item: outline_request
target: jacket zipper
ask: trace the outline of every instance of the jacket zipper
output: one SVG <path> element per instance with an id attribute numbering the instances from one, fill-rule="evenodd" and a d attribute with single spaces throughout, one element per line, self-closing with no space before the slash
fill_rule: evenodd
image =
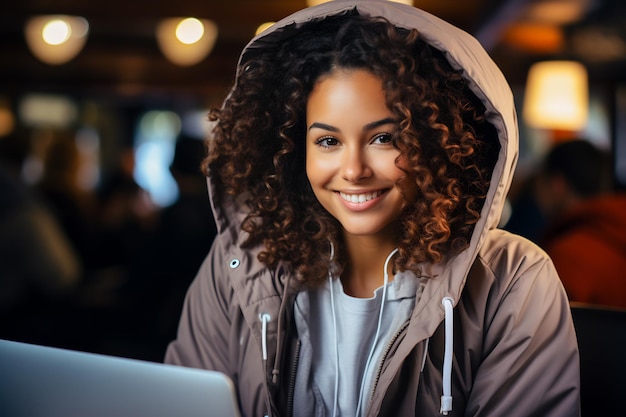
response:
<path id="1" fill-rule="evenodd" d="M 399 337 L 406 329 L 411 321 L 406 321 L 398 331 L 394 335 L 387 345 L 386 349 L 384 350 L 376 372 L 372 387 L 368 404 L 368 408 L 370 407 L 374 397 L 374 393 L 378 384 L 380 377 L 382 373 L 382 368 L 392 347 L 395 343 Z"/>
<path id="2" fill-rule="evenodd" d="M 289 381 L 288 387 L 287 402 L 287 417 L 293 417 L 293 405 L 295 389 L 297 371 L 298 365 L 301 346 L 301 342 L 298 338 L 292 364 Z"/>

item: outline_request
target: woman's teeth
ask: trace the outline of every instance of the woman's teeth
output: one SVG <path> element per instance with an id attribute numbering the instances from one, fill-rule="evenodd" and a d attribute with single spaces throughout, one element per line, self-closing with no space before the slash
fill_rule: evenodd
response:
<path id="1" fill-rule="evenodd" d="M 362 203 L 373 199 L 381 195 L 383 191 L 376 191 L 376 192 L 361 194 L 348 194 L 341 192 L 339 193 L 342 198 L 347 201 L 353 203 Z"/>

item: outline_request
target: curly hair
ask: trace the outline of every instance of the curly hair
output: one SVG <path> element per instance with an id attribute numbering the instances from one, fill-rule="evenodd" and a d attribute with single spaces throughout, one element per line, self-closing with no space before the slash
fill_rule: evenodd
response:
<path id="1" fill-rule="evenodd" d="M 304 286 L 313 287 L 324 281 L 329 267 L 329 239 L 338 250 L 335 257 L 340 267 L 345 267 L 347 256 L 341 251 L 341 226 L 316 200 L 305 172 L 306 105 L 309 94 L 320 77 L 336 69 L 366 69 L 382 80 L 388 107 L 399 120 L 393 141 L 407 162 L 406 175 L 415 181 L 418 191 L 418 199 L 403 209 L 397 240 L 400 255 L 395 258 L 395 269 L 419 271 L 419 265 L 425 262 L 438 262 L 468 246 L 474 226 L 479 218 L 499 148 L 496 129 L 486 121 L 484 105 L 470 90 L 461 74 L 453 69 L 440 52 L 424 42 L 417 31 L 395 27 L 386 20 L 349 12 L 302 25 L 290 38 L 277 43 L 275 48 L 265 48 L 250 54 L 240 67 L 235 87 L 221 108 L 210 110 L 209 119 L 217 122 L 209 146 L 209 154 L 204 165 L 207 175 L 211 175 L 220 193 L 245 197 L 249 212 L 241 226 L 249 235 L 247 245 L 264 244 L 258 259 L 272 269 L 281 261 L 288 263 Z"/>

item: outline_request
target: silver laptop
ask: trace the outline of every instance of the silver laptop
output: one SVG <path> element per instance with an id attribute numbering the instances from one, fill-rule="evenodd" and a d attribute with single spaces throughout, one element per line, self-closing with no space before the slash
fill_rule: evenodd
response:
<path id="1" fill-rule="evenodd" d="M 55 348 L 4 340 L 0 340 L 0 416 L 7 417 L 240 417 L 233 385 L 228 377 L 218 372 L 194 369 L 137 360 Z"/>

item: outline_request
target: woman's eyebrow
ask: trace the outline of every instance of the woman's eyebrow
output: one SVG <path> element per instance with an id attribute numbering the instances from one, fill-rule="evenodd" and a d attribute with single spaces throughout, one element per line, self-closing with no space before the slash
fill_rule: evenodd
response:
<path id="1" fill-rule="evenodd" d="M 383 125 L 391 124 L 395 124 L 396 120 L 392 117 L 388 117 L 388 118 L 383 119 L 369 123 L 365 125 L 363 130 L 366 131 L 376 128 Z"/>
<path id="2" fill-rule="evenodd" d="M 371 122 L 367 124 L 363 127 L 363 131 L 367 131 L 378 127 L 384 125 L 391 124 L 395 124 L 396 120 L 392 117 L 388 117 L 377 121 Z M 309 126 L 308 131 L 314 128 L 318 128 L 334 132 L 340 132 L 340 129 L 334 126 L 319 122 L 314 122 Z"/>
<path id="3" fill-rule="evenodd" d="M 308 130 L 310 130 L 314 128 L 317 128 L 334 132 L 338 132 L 341 130 L 336 127 L 323 123 L 317 122 L 313 122 L 310 126 Z"/>

